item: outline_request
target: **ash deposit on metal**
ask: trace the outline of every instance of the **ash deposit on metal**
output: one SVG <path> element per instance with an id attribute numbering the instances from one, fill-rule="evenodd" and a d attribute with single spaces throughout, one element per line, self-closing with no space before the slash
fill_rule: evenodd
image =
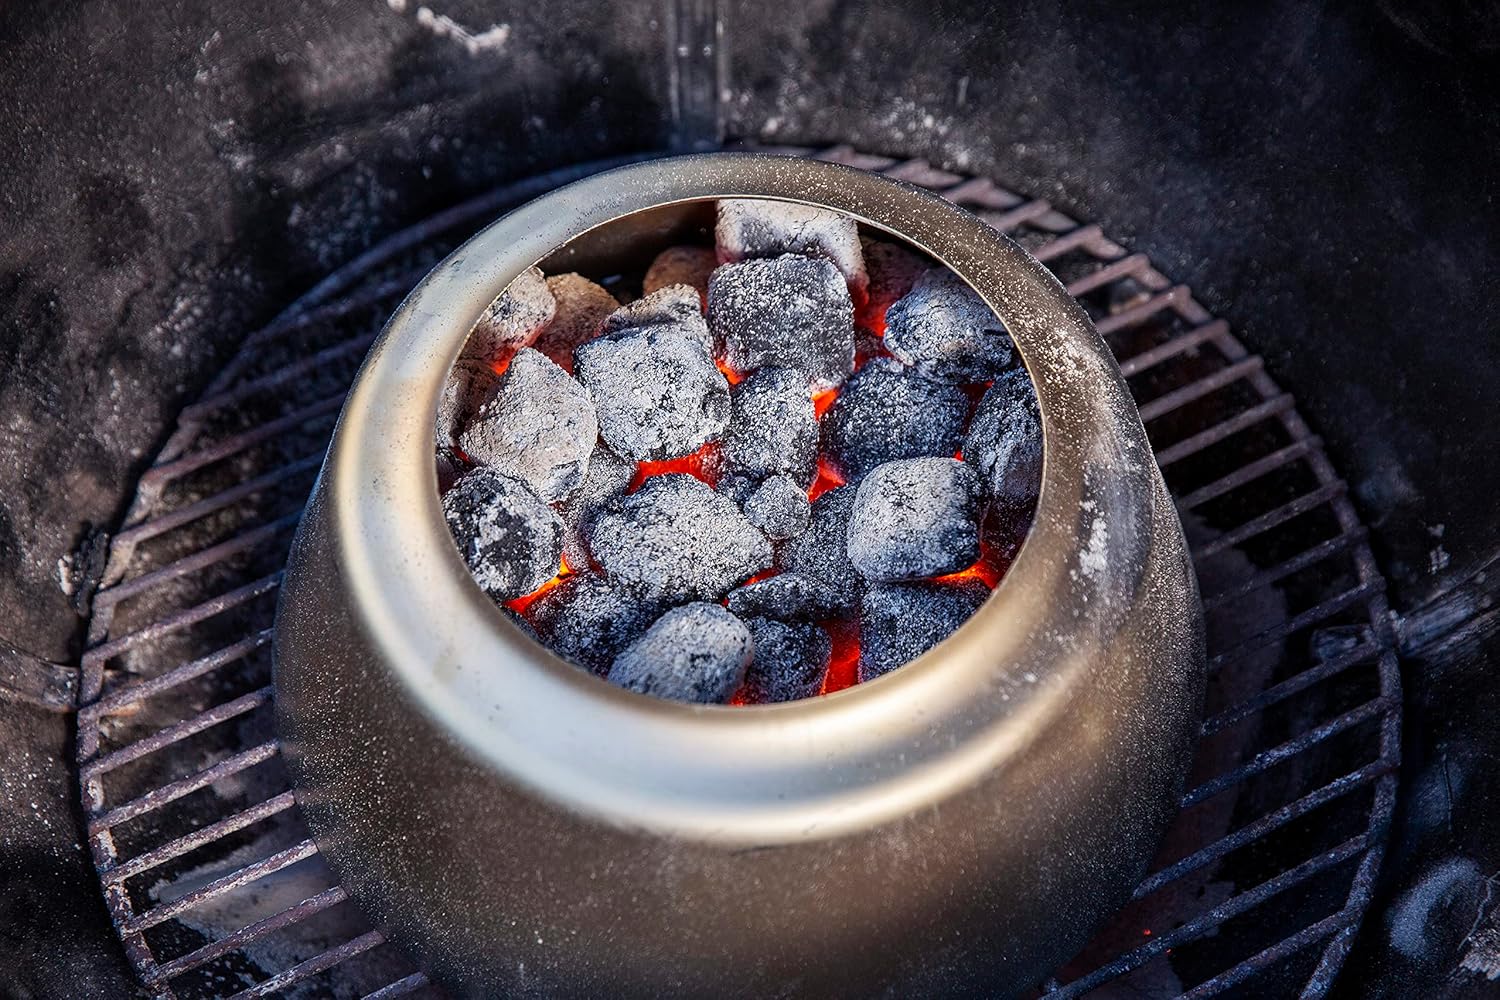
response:
<path id="1" fill-rule="evenodd" d="M 436 460 L 445 516 L 476 581 L 521 627 L 564 660 L 631 691 L 691 703 L 768 704 L 817 696 L 897 669 L 949 635 L 982 603 L 1029 531 L 1039 488 L 1042 440 L 1034 393 L 1000 321 L 962 281 L 906 246 L 862 234 L 851 218 L 779 203 L 737 201 L 720 204 L 715 246 L 682 244 L 610 275 L 524 273 L 486 312 L 445 384 L 436 427 Z"/>

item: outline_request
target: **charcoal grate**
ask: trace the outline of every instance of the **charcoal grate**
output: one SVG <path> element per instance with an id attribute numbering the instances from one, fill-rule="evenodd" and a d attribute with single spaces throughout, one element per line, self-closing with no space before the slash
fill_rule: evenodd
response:
<path id="1" fill-rule="evenodd" d="M 929 187 L 1021 241 L 1084 304 L 1120 361 L 1187 529 L 1209 616 L 1210 685 L 1202 741 L 1180 814 L 1133 902 L 1038 994 L 1112 996 L 1324 995 L 1347 953 L 1369 900 L 1394 803 L 1400 692 L 1382 582 L 1345 486 L 1294 405 L 1248 349 L 1182 287 L 1092 226 L 989 181 L 841 147 L 769 151 L 839 161 Z M 141 483 L 96 597 L 83 669 L 77 749 L 87 836 L 111 915 L 142 982 L 153 996 L 395 997 L 437 994 L 413 964 L 360 916 L 320 859 L 294 804 L 271 725 L 269 644 L 276 590 L 292 532 L 358 362 L 400 297 L 461 238 L 505 209 L 576 178 L 626 161 L 615 159 L 537 176 L 456 207 L 380 244 L 321 283 L 245 344 L 179 424 Z"/>

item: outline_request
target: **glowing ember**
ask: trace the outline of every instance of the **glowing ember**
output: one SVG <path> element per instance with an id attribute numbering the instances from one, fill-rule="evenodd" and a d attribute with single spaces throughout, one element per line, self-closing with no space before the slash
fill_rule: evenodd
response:
<path id="1" fill-rule="evenodd" d="M 821 623 L 832 639 L 832 652 L 829 667 L 820 694 L 829 694 L 855 685 L 858 681 L 859 639 L 857 621 L 829 621 Z"/>

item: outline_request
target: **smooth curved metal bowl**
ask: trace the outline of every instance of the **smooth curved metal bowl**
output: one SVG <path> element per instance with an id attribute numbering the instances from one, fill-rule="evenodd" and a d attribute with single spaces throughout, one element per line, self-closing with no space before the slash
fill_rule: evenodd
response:
<path id="1" fill-rule="evenodd" d="M 646 162 L 589 178 L 544 196 L 492 224 L 435 268 L 395 313 L 355 381 L 295 543 L 281 594 L 275 641 L 278 722 L 302 807 L 322 850 L 355 898 L 442 983 L 461 996 L 746 996 L 992 995 L 1024 990 L 1073 953 L 1132 892 L 1174 810 L 1200 715 L 1204 662 L 1201 610 L 1181 530 L 1122 376 L 1084 312 L 1040 264 L 981 221 L 927 191 L 824 162 L 748 154 L 711 154 Z M 558 660 L 509 624 L 472 581 L 445 529 L 435 485 L 432 431 L 441 386 L 475 317 L 523 269 L 537 260 L 600 257 L 666 234 L 694 204 L 729 196 L 796 200 L 844 212 L 921 248 L 963 276 L 1003 318 L 1037 387 L 1046 448 L 1039 511 L 1027 542 L 992 597 L 956 634 L 898 672 L 830 696 L 782 705 L 734 708 L 679 705 L 621 691 Z"/>

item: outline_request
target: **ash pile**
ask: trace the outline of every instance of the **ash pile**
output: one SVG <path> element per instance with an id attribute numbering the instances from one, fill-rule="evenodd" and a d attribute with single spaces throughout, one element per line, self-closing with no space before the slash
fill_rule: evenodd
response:
<path id="1" fill-rule="evenodd" d="M 1021 546 L 1034 512 L 1041 474 L 1042 439 L 1033 389 L 999 317 L 955 274 L 899 244 L 863 236 L 853 219 L 832 212 L 770 201 L 720 201 L 712 246 L 672 246 L 635 276 L 523 273 L 479 318 L 445 387 L 436 427 L 439 484 L 449 529 L 476 582 L 529 635 L 574 665 L 632 691 L 694 703 L 755 704 L 803 699 L 874 679 L 914 659 L 955 631 L 983 602 Z"/>

